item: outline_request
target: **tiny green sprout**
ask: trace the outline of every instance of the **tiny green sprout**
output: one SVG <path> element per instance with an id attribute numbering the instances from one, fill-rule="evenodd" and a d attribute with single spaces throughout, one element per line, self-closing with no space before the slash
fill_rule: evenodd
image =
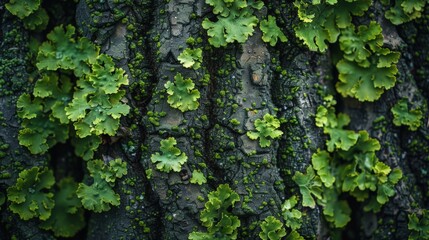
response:
<path id="1" fill-rule="evenodd" d="M 412 131 L 416 131 L 420 126 L 423 115 L 422 111 L 419 109 L 413 109 L 409 110 L 408 105 L 408 101 L 405 99 L 401 99 L 391 108 L 391 112 L 392 112 L 394 117 L 393 121 L 394 125 L 399 126 L 404 125 L 408 126 L 408 129 Z"/>
<path id="2" fill-rule="evenodd" d="M 170 137 L 166 139 L 160 141 L 160 149 L 162 153 L 157 152 L 151 155 L 151 159 L 152 163 L 156 163 L 156 168 L 161 171 L 167 173 L 172 170 L 178 173 L 181 169 L 181 166 L 187 161 L 187 157 L 185 153 L 181 152 L 179 148 L 174 146 L 178 143 L 174 137 Z"/>
<path id="3" fill-rule="evenodd" d="M 176 108 L 183 112 L 191 110 L 196 110 L 199 106 L 198 100 L 200 97 L 200 93 L 198 89 L 194 89 L 195 85 L 190 78 L 184 79 L 180 73 L 177 73 L 174 78 L 175 79 L 174 83 L 169 81 L 164 85 L 167 90 L 168 97 L 167 101 L 171 107 Z"/>
<path id="4" fill-rule="evenodd" d="M 289 227 L 293 230 L 296 230 L 300 228 L 302 223 L 302 212 L 297 209 L 295 209 L 295 205 L 296 206 L 298 202 L 297 198 L 294 194 L 292 197 L 286 200 L 285 201 L 282 205 L 282 214 L 285 221 L 287 227 Z"/>
<path id="5" fill-rule="evenodd" d="M 190 180 L 191 183 L 201 185 L 207 182 L 207 180 L 204 175 L 200 170 L 193 170 L 191 179 Z"/>
<path id="6" fill-rule="evenodd" d="M 278 130 L 277 130 L 280 126 L 280 122 L 276 117 L 268 113 L 264 115 L 263 119 L 257 119 L 254 124 L 256 131 L 249 131 L 248 130 L 247 135 L 250 139 L 255 140 L 259 138 L 259 145 L 264 148 L 270 146 L 271 144 L 271 140 L 269 139 L 275 139 L 280 137 L 283 133 L 282 131 Z"/>
<path id="7" fill-rule="evenodd" d="M 282 31 L 277 25 L 276 22 L 276 18 L 273 16 L 269 15 L 267 20 L 262 20 L 260 23 L 260 28 L 263 34 L 262 39 L 263 41 L 268 43 L 272 46 L 275 46 L 278 40 L 282 42 L 286 42 L 287 38 Z"/>
<path id="8" fill-rule="evenodd" d="M 195 70 L 199 69 L 201 67 L 202 59 L 202 49 L 200 48 L 193 49 L 189 48 L 186 48 L 178 57 L 178 59 L 182 65 L 186 68 L 192 68 Z"/>

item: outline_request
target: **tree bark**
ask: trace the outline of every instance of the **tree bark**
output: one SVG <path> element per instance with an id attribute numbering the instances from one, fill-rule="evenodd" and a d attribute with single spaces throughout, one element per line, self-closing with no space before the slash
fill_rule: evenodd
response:
<path id="1" fill-rule="evenodd" d="M 187 239 L 191 231 L 206 231 L 199 220 L 209 193 L 225 182 L 240 195 L 240 202 L 231 210 L 241 221 L 237 239 L 259 239 L 260 224 L 268 216 L 274 216 L 283 222 L 282 203 L 293 195 L 300 195 L 299 188 L 292 178 L 297 171 L 304 173 L 311 162 L 312 153 L 325 148 L 326 135 L 315 124 L 316 110 L 323 102 L 322 90 L 333 94 L 337 102 L 336 110 L 351 116 L 350 130 L 368 130 L 371 137 L 380 140 L 381 150 L 377 152 L 378 158 L 392 168 L 399 167 L 405 176 L 395 187 L 395 196 L 377 213 L 364 213 L 362 203 L 351 201 L 352 220 L 339 234 L 323 219 L 322 208 L 296 207 L 303 212 L 301 228 L 297 231 L 306 239 L 327 239 L 336 235 L 339 239 L 406 239 L 410 233 L 408 229 L 408 214 L 427 208 L 429 132 L 427 121 L 429 89 L 429 48 L 428 7 L 420 20 L 398 26 L 393 25 L 383 17 L 380 4 L 374 4 L 374 12 L 383 29 L 384 41 L 388 48 L 401 52 L 396 85 L 375 102 L 360 102 L 354 99 L 341 97 L 335 89 L 338 73 L 335 68 L 332 51 L 322 54 L 310 51 L 294 35 L 293 26 L 299 21 L 292 2 L 265 1 L 266 6 L 256 14 L 260 18 L 277 14 L 277 18 L 282 19 L 282 27 L 289 40 L 273 47 L 263 41 L 258 27 L 244 44 L 234 43 L 216 49 L 208 44 L 206 31 L 201 24 L 204 18 L 212 16 L 211 9 L 204 0 L 98 1 L 47 1 L 42 2 L 50 17 L 50 23 L 44 32 L 27 31 L 20 20 L 5 9 L 5 2 L 0 2 L 0 145 L 7 145 L 0 157 L 0 191 L 7 199 L 7 189 L 15 184 L 20 171 L 36 166 L 50 166 L 57 180 L 72 175 L 78 182 L 89 176 L 84 161 L 74 155 L 70 142 L 59 144 L 45 154 L 33 155 L 17 142 L 20 125 L 15 103 L 21 94 L 33 91 L 36 69 L 29 43 L 32 37 L 44 42 L 47 33 L 59 24 L 74 24 L 81 35 L 101 47 L 101 52 L 110 55 L 118 66 L 125 70 L 130 82 L 125 95 L 131 112 L 123 117 L 116 137 L 106 137 L 95 155 L 96 159 L 120 158 L 127 163 L 128 174 L 120 180 L 114 189 L 121 197 L 121 205 L 103 213 L 85 212 L 86 227 L 76 235 L 75 239 Z M 39 228 L 40 220 L 23 221 L 8 208 L 8 200 L 0 208 L 0 239 L 56 239 L 52 233 Z M 198 110 L 183 112 L 168 105 L 164 84 L 168 81 L 173 81 L 176 73 L 192 79 L 200 93 Z M 175 136 L 177 147 L 189 157 L 180 172 L 162 173 L 151 160 L 152 154 L 159 152 L 161 140 Z M 402 98 L 408 99 L 417 106 L 422 106 L 424 124 L 415 131 L 393 125 L 391 108 Z M 255 129 L 254 122 L 268 113 L 281 119 L 282 138 L 271 141 L 271 146 L 263 148 L 245 134 Z M 202 68 L 195 70 L 185 69 L 176 58 L 186 48 L 188 37 L 202 38 L 195 44 L 203 49 Z M 189 183 L 194 170 L 201 171 L 208 180 L 201 185 Z M 367 22 L 370 17 L 366 16 L 361 20 Z M 64 7 L 70 10 L 58 11 Z M 385 120 L 377 121 L 383 115 Z"/>

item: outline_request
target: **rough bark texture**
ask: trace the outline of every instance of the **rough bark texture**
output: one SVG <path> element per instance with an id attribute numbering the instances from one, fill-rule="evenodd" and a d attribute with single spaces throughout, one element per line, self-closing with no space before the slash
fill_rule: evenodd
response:
<path id="1" fill-rule="evenodd" d="M 130 114 L 122 119 L 117 138 L 106 138 L 96 154 L 96 158 L 107 159 L 120 157 L 128 163 L 128 173 L 114 189 L 121 197 L 121 205 L 103 213 L 86 212 L 86 226 L 75 239 L 187 239 L 190 231 L 206 231 L 199 219 L 209 192 L 215 190 L 219 184 L 227 183 L 239 194 L 241 201 L 232 211 L 241 221 L 237 239 L 259 239 L 260 222 L 270 215 L 281 219 L 282 202 L 293 195 L 299 195 L 299 190 L 292 178 L 296 171 L 305 172 L 316 149 L 325 147 L 325 136 L 322 129 L 315 126 L 314 118 L 317 108 L 323 101 L 320 91 L 335 93 L 336 71 L 329 52 L 322 54 L 311 52 L 294 37 L 293 30 L 286 32 L 290 41 L 272 47 L 262 41 L 259 28 L 244 44 L 230 44 L 224 48 L 208 47 L 206 31 L 201 26 L 202 19 L 212 13 L 205 0 L 99 1 L 80 0 L 77 4 L 45 0 L 44 5 L 52 18 L 48 30 L 59 23 L 76 25 L 81 34 L 100 46 L 102 52 L 112 56 L 116 64 L 127 72 L 130 81 L 126 97 L 131 109 Z M 427 103 L 429 88 L 429 29 L 427 23 L 428 10 L 421 20 L 396 27 L 380 17 L 387 46 L 401 52 L 397 85 L 373 103 L 363 103 L 336 95 L 337 110 L 349 114 L 351 118 L 350 129 L 367 130 L 371 136 L 379 140 L 382 148 L 377 154 L 381 161 L 392 167 L 400 167 L 405 177 L 397 184 L 395 196 L 377 213 L 365 213 L 358 202 L 354 201 L 352 219 L 340 239 L 406 239 L 409 234 L 407 216 L 414 209 L 425 209 L 427 205 L 429 134 L 427 123 Z M 20 122 L 16 114 L 16 101 L 21 94 L 32 91 L 35 67 L 32 62 L 28 43 L 31 36 L 45 41 L 46 32 L 34 33 L 25 29 L 20 21 L 6 10 L 2 0 L 0 7 L 0 145 L 9 144 L 0 158 L 0 192 L 6 195 L 6 189 L 14 184 L 20 171 L 35 166 L 51 166 L 57 179 L 71 175 L 80 181 L 88 174 L 84 162 L 75 157 L 68 143 L 54 147 L 48 154 L 32 155 L 17 140 Z M 170 107 L 166 100 L 164 84 L 173 80 L 178 71 L 186 78 L 191 77 L 201 94 L 199 109 L 184 113 Z M 37 220 L 24 221 L 10 211 L 7 202 L 1 206 L 0 239 L 55 239 L 51 232 L 39 229 Z M 159 151 L 160 141 L 171 136 L 176 138 L 178 146 L 189 158 L 180 172 L 165 173 L 157 170 L 150 156 Z M 411 99 L 414 104 L 423 106 L 424 124 L 415 132 L 393 125 L 391 107 L 401 98 Z M 281 139 L 272 141 L 271 147 L 263 148 L 247 137 L 246 132 L 254 129 L 254 121 L 268 113 L 284 120 L 280 128 L 284 133 Z M 331 234 L 319 208 L 314 209 L 298 207 L 303 213 L 303 226 L 297 231 L 306 239 L 328 239 Z M 187 45 L 188 37 L 201 38 L 204 58 L 203 67 L 197 70 L 185 69 L 176 58 Z M 283 29 L 291 29 L 297 20 L 292 2 L 285 4 L 281 1 L 264 1 L 269 5 L 257 13 L 259 17 L 279 11 L 287 25 Z M 203 172 L 208 182 L 201 185 L 188 182 L 194 169 Z M 71 11 L 60 12 L 62 3 Z M 384 115 L 384 122 L 374 121 Z M 165 116 L 156 116 L 165 111 Z"/>

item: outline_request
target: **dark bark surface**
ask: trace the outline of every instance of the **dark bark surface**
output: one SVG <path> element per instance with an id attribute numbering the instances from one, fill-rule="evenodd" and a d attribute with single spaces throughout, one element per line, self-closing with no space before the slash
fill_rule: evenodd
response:
<path id="1" fill-rule="evenodd" d="M 103 213 L 85 212 L 86 227 L 76 235 L 75 239 L 187 239 L 191 231 L 206 231 L 200 220 L 200 214 L 204 209 L 208 193 L 225 183 L 240 195 L 240 202 L 230 211 L 241 220 L 237 239 L 259 239 L 260 223 L 268 216 L 273 216 L 282 221 L 282 203 L 291 196 L 300 195 L 299 188 L 292 178 L 297 171 L 304 172 L 311 163 L 312 154 L 325 147 L 326 134 L 314 124 L 317 107 L 323 103 L 323 93 L 335 94 L 337 112 L 347 113 L 351 119 L 349 128 L 355 130 L 367 130 L 372 137 L 380 140 L 381 150 L 377 152 L 378 159 L 393 168 L 401 168 L 404 177 L 395 187 L 395 196 L 377 213 L 364 212 L 362 203 L 351 200 L 352 220 L 342 231 L 334 231 L 324 219 L 321 208 L 295 207 L 303 212 L 302 225 L 298 232 L 306 239 L 328 239 L 335 236 L 339 239 L 406 239 L 410 233 L 408 229 L 408 214 L 427 208 L 429 134 L 427 101 L 429 94 L 429 46 L 428 9 L 418 21 L 395 26 L 381 16 L 378 19 L 382 27 L 386 46 L 402 53 L 398 65 L 399 72 L 395 87 L 387 91 L 376 102 L 360 102 L 354 99 L 341 97 L 335 89 L 338 73 L 333 63 L 335 56 L 329 51 L 323 54 L 310 51 L 294 35 L 293 28 L 298 20 L 292 2 L 272 1 L 257 13 L 259 18 L 274 14 L 283 19 L 281 26 L 289 40 L 273 47 L 262 41 L 259 27 L 244 44 L 233 43 L 221 48 L 211 47 L 207 41 L 207 35 L 201 24 L 204 18 L 213 16 L 205 0 L 99 1 L 80 0 L 77 4 L 72 1 L 43 1 L 51 19 L 46 31 L 38 32 L 26 30 L 21 21 L 6 10 L 4 1 L 0 3 L 0 145 L 8 144 L 0 153 L 0 193 L 6 197 L 6 202 L 0 206 L 0 239 L 56 239 L 52 233 L 39 228 L 40 220 L 23 221 L 8 208 L 7 189 L 15 183 L 20 171 L 36 166 L 50 166 L 57 180 L 72 175 L 78 183 L 88 177 L 85 162 L 74 155 L 70 142 L 59 144 L 45 154 L 33 155 L 17 142 L 20 123 L 16 110 L 16 103 L 19 95 L 31 91 L 38 76 L 29 42 L 32 37 L 43 42 L 48 32 L 56 25 L 69 23 L 76 26 L 80 35 L 89 39 L 100 47 L 100 52 L 111 55 L 117 66 L 125 70 L 130 82 L 126 89 L 126 100 L 131 109 L 129 114 L 121 119 L 121 124 L 116 137 L 106 136 L 95 155 L 96 159 L 120 158 L 127 163 L 128 174 L 118 181 L 114 189 L 121 197 L 121 205 Z M 192 78 L 201 95 L 198 110 L 183 112 L 168 105 L 164 84 L 172 80 L 178 71 L 186 78 Z M 167 173 L 158 171 L 150 156 L 160 150 L 160 140 L 175 136 L 177 147 L 189 157 L 181 171 Z M 393 125 L 391 108 L 402 97 L 423 108 L 423 124 L 415 131 Z M 271 146 L 264 148 L 247 136 L 246 132 L 254 130 L 254 121 L 263 117 L 267 112 L 281 119 L 282 138 L 271 141 Z M 202 40 L 195 45 L 203 49 L 202 69 L 194 70 L 184 68 L 176 58 L 188 46 L 186 42 L 189 37 Z M 201 171 L 208 180 L 201 185 L 189 183 L 193 170 Z M 374 4 L 373 14 L 381 14 L 382 5 Z"/>

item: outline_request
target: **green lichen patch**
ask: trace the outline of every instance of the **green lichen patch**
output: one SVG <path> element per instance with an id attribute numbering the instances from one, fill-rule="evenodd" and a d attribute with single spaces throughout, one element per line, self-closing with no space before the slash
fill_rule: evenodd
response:
<path id="1" fill-rule="evenodd" d="M 217 17 L 217 21 L 212 21 L 207 18 L 204 19 L 202 23 L 203 28 L 207 30 L 208 39 L 210 44 L 215 47 L 225 46 L 229 43 L 236 41 L 243 44 L 247 39 L 247 38 L 253 34 L 254 28 L 258 22 L 258 18 L 253 15 L 253 9 L 260 10 L 263 6 L 263 2 L 258 0 L 254 1 L 238 0 L 239 1 L 219 0 L 206 0 L 206 3 L 213 7 L 213 12 Z"/>
<path id="2" fill-rule="evenodd" d="M 392 6 L 389 10 L 385 12 L 385 17 L 390 20 L 393 24 L 398 25 L 408 22 L 421 17 L 425 7 L 428 2 L 427 0 L 395 0 L 394 6 Z"/>
<path id="3" fill-rule="evenodd" d="M 277 129 L 280 127 L 280 122 L 276 117 L 268 113 L 263 116 L 263 119 L 258 119 L 254 122 L 255 130 L 257 131 L 249 131 L 248 130 L 247 135 L 250 139 L 255 140 L 259 138 L 259 145 L 264 148 L 267 147 L 271 146 L 271 139 L 275 139 L 280 137 L 283 133 L 282 131 Z"/>
<path id="4" fill-rule="evenodd" d="M 21 171 L 16 183 L 7 189 L 7 197 L 10 202 L 9 209 L 14 213 L 18 214 L 22 220 L 28 220 L 37 216 L 41 220 L 46 220 L 51 216 L 51 212 L 54 207 L 55 203 L 53 199 L 53 194 L 51 191 L 52 186 L 54 185 L 55 181 L 52 171 L 47 168 L 32 167 L 34 168 Z"/>
<path id="5" fill-rule="evenodd" d="M 195 70 L 199 69 L 201 67 L 202 59 L 202 49 L 200 48 L 193 49 L 189 48 L 186 48 L 178 57 L 179 62 L 186 68 L 192 68 Z"/>
<path id="6" fill-rule="evenodd" d="M 193 240 L 213 239 L 214 240 L 229 239 L 233 240 L 237 239 L 237 230 L 241 223 L 237 216 L 233 215 L 230 208 L 234 206 L 236 202 L 240 201 L 239 195 L 226 184 L 222 184 L 218 186 L 217 191 L 213 191 L 208 194 L 208 200 L 205 204 L 205 208 L 200 215 L 200 220 L 203 226 L 207 228 L 207 232 L 191 232 L 188 239 Z"/>
<path id="7" fill-rule="evenodd" d="M 28 147 L 31 153 L 36 154 L 44 153 L 58 142 L 65 142 L 71 135 L 76 154 L 86 160 L 90 159 L 101 142 L 100 136 L 104 134 L 112 136 L 116 134 L 121 116 L 126 116 L 131 108 L 121 101 L 126 92 L 121 87 L 128 84 L 128 80 L 124 70 L 116 67 L 111 57 L 104 54 L 99 55 L 98 48 L 87 39 L 76 37 L 74 26 L 69 25 L 64 28 L 60 25 L 47 35 L 48 40 L 40 45 L 36 65 L 41 72 L 41 77 L 37 80 L 33 90 L 33 94 L 22 94 L 17 102 L 18 116 L 23 119 L 19 137 L 20 144 Z M 70 131 L 72 124 L 74 130 Z"/>
<path id="8" fill-rule="evenodd" d="M 261 231 L 259 234 L 260 239 L 265 240 L 278 240 L 282 239 L 282 237 L 286 236 L 286 231 L 284 227 L 282 222 L 277 219 L 273 216 L 267 216 L 261 224 Z"/>
<path id="9" fill-rule="evenodd" d="M 40 5 L 41 1 L 39 0 L 10 0 L 9 2 L 5 4 L 7 10 L 13 14 L 21 19 L 23 19 L 27 17 L 38 9 Z"/>
<path id="10" fill-rule="evenodd" d="M 72 237 L 78 232 L 85 226 L 84 213 L 80 199 L 77 197 L 76 192 L 78 185 L 72 178 L 63 178 L 58 184 L 58 190 L 55 194 L 54 198 L 55 206 L 52 210 L 51 216 L 45 221 L 40 224 L 40 227 L 43 229 L 52 231 L 56 237 Z"/>
<path id="11" fill-rule="evenodd" d="M 207 182 L 207 180 L 203 173 L 202 172 L 198 170 L 194 170 L 192 173 L 192 176 L 190 180 L 191 183 L 201 185 Z"/>
<path id="12" fill-rule="evenodd" d="M 352 132 L 344 136 L 351 134 L 358 136 L 352 141 L 344 141 L 343 137 L 337 138 L 332 137 L 327 141 L 328 151 L 320 150 L 313 154 L 312 159 L 312 166 L 308 166 L 306 175 L 296 171 L 293 179 L 299 187 L 302 197 L 302 205 L 314 208 L 317 204 L 323 207 L 323 212 L 326 220 L 332 223 L 335 228 L 343 228 L 351 219 L 351 210 L 346 195 L 353 198 L 357 201 L 362 203 L 364 211 L 371 211 L 376 212 L 380 211 L 382 205 L 386 204 L 391 197 L 395 195 L 395 186 L 402 177 L 402 171 L 397 168 L 392 170 L 389 166 L 379 160 L 376 153 L 380 148 L 380 144 L 376 139 L 370 138 L 368 132 L 364 131 L 355 132 L 350 130 L 340 130 Z M 323 106 L 316 116 L 316 125 L 324 128 L 324 133 L 331 134 L 325 129 L 335 126 L 345 127 L 344 121 L 336 115 L 333 106 L 336 102 L 332 99 L 332 95 L 325 98 L 327 107 Z"/>
<path id="13" fill-rule="evenodd" d="M 89 161 L 87 165 L 90 175 L 93 179 L 93 183 L 89 185 L 80 182 L 76 193 L 84 208 L 98 213 L 110 210 L 112 206 L 120 206 L 120 197 L 112 188 L 115 184 L 116 179 L 121 177 L 127 173 L 126 167 L 126 163 L 119 159 L 117 159 L 108 165 L 100 160 Z"/>
<path id="14" fill-rule="evenodd" d="M 408 105 L 408 101 L 405 99 L 400 99 L 391 109 L 391 111 L 393 115 L 393 121 L 394 125 L 399 126 L 405 125 L 409 127 L 407 128 L 412 131 L 415 131 L 420 127 L 422 118 L 423 118 L 423 114 L 421 110 L 419 109 L 409 109 Z"/>
<path id="15" fill-rule="evenodd" d="M 196 110 L 199 106 L 198 100 L 200 97 L 200 93 L 198 89 L 194 89 L 195 85 L 190 78 L 185 79 L 180 73 L 177 73 L 174 78 L 174 82 L 169 81 L 164 85 L 167 91 L 168 97 L 167 101 L 171 107 L 176 108 L 183 112 L 191 110 Z"/>
<path id="16" fill-rule="evenodd" d="M 178 173 L 181 169 L 181 166 L 187 161 L 187 157 L 185 153 L 180 151 L 180 149 L 174 146 L 177 144 L 176 138 L 170 137 L 161 141 L 160 144 L 161 144 L 160 149 L 162 153 L 157 152 L 151 155 L 151 159 L 152 163 L 156 163 L 156 168 L 163 172 L 169 172 L 172 170 Z"/>
<path id="17" fill-rule="evenodd" d="M 346 29 L 352 25 L 352 16 L 361 16 L 371 5 L 371 0 L 353 0 L 349 1 L 345 0 L 331 1 L 324 2 L 318 1 L 314 1 L 311 3 L 301 0 L 294 3 L 294 4 L 298 9 L 298 14 L 300 21 L 295 31 L 296 36 L 300 39 L 303 40 L 305 45 L 307 45 L 310 50 L 324 52 L 328 49 L 328 43 L 332 43 L 336 42 L 342 29 Z"/>
<path id="18" fill-rule="evenodd" d="M 269 15 L 268 19 L 260 21 L 260 28 L 262 32 L 263 33 L 262 38 L 263 41 L 268 43 L 272 46 L 275 46 L 278 40 L 282 42 L 286 42 L 287 38 L 282 31 L 277 25 L 276 22 L 276 18 L 273 16 Z"/>

